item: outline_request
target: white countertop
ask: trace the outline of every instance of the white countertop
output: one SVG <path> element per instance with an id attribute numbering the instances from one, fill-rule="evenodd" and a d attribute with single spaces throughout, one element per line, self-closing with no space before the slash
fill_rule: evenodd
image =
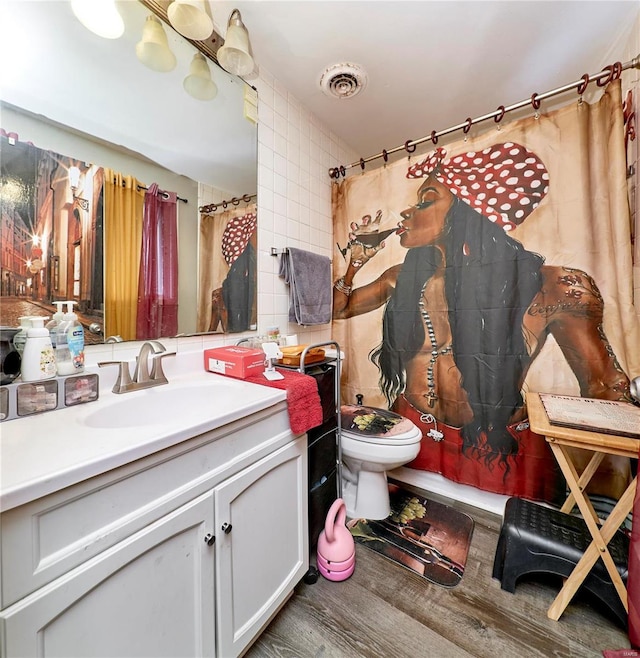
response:
<path id="1" fill-rule="evenodd" d="M 101 369 L 100 397 L 97 401 L 4 422 L 0 426 L 0 510 L 4 511 L 177 444 L 185 440 L 268 408 L 286 399 L 285 391 L 242 381 L 199 370 L 171 375 L 166 367 L 169 384 L 148 389 L 117 395 L 103 385 Z M 119 427 L 111 428 L 96 426 L 89 417 L 99 412 L 104 418 L 106 407 L 127 401 L 127 407 L 135 407 L 135 399 L 140 401 L 146 417 L 133 427 Z M 212 387 L 211 408 L 204 408 L 209 398 L 201 395 L 198 407 L 190 410 L 183 394 L 180 405 L 166 404 L 167 392 L 186 385 L 192 392 L 194 387 Z M 162 390 L 163 408 L 156 414 L 150 415 L 142 397 L 147 397 Z M 225 395 L 216 400 L 216 388 Z"/>

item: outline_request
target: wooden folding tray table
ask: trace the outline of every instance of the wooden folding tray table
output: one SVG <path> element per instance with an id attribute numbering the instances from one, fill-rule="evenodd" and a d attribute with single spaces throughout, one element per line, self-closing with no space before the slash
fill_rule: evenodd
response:
<path id="1" fill-rule="evenodd" d="M 638 459 L 640 440 L 617 435 L 564 427 L 551 424 L 538 393 L 529 392 L 526 397 L 531 429 L 546 438 L 565 477 L 571 493 L 561 508 L 561 512 L 568 513 L 577 505 L 592 537 L 592 541 L 563 586 L 547 613 L 549 619 L 558 620 L 582 583 L 600 557 L 603 561 L 624 606 L 628 612 L 627 591 L 607 546 L 611 539 L 632 510 L 637 482 L 637 477 L 630 483 L 602 526 L 589 499 L 584 492 L 591 478 L 606 455 L 618 455 Z M 592 452 L 593 456 L 581 474 L 577 472 L 569 448 L 577 448 Z"/>

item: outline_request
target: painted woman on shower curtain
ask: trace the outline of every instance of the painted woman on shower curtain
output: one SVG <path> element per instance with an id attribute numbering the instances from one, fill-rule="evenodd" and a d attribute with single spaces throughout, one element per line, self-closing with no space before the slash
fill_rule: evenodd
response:
<path id="1" fill-rule="evenodd" d="M 588 200 L 576 193 L 582 183 L 576 178 L 570 190 L 559 180 L 565 175 L 552 146 L 545 139 L 543 120 L 528 120 L 528 130 L 516 123 L 510 136 L 495 133 L 473 149 L 463 144 L 438 149 L 412 163 L 405 161 L 372 173 L 370 182 L 358 176 L 334 188 L 336 235 L 344 263 L 334 286 L 334 316 L 338 340 L 348 348 L 346 391 L 363 392 L 366 403 L 384 405 L 411 419 L 424 432 L 420 453 L 410 467 L 442 473 L 446 478 L 490 491 L 552 501 L 564 493 L 564 484 L 544 439 L 530 431 L 524 398 L 525 380 L 539 360 L 546 362 L 530 389 L 630 401 L 629 380 L 608 337 L 603 320 L 607 303 L 590 269 L 600 229 L 589 224 Z M 354 348 L 366 335 L 377 334 L 368 346 L 365 365 L 361 349 L 353 368 L 348 367 Z M 553 223 L 538 224 L 528 235 L 538 238 L 525 241 L 523 227 L 535 223 L 545 204 Z M 365 388 L 369 367 L 375 367 L 378 391 Z M 561 222 L 571 227 L 566 244 L 559 243 Z M 626 477 L 624 464 L 612 465 L 622 486 Z M 555 362 L 562 358 L 565 375 L 555 371 Z M 586 259 L 579 251 L 588 244 Z M 583 173 L 574 163 L 575 175 Z"/>

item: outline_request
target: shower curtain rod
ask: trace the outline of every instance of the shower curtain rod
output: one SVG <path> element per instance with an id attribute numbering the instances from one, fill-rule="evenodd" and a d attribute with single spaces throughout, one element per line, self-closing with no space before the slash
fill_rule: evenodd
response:
<path id="1" fill-rule="evenodd" d="M 136 187 L 138 191 L 143 190 L 147 191 L 149 188 L 143 185 L 137 184 Z M 160 192 L 165 198 L 169 198 L 170 194 L 160 189 Z M 176 195 L 177 200 L 188 204 L 188 200 L 180 197 Z M 117 179 L 114 175 L 113 184 L 117 186 Z M 127 183 L 123 180 L 121 184 L 122 187 L 125 188 Z"/>
<path id="2" fill-rule="evenodd" d="M 160 190 L 161 195 L 166 198 L 170 198 L 170 194 L 162 190 Z M 176 195 L 177 200 L 188 204 L 188 200 L 184 198 L 180 197 Z M 148 190 L 148 187 L 147 187 L 143 185 L 137 185 L 137 189 L 140 190 Z"/>
<path id="3" fill-rule="evenodd" d="M 198 207 L 200 212 L 200 213 L 204 213 L 215 212 L 220 205 L 223 209 L 227 209 L 228 205 L 231 204 L 235 206 L 239 205 L 241 201 L 248 203 L 252 199 L 257 197 L 257 194 L 245 194 L 241 197 L 232 197 L 232 199 L 219 202 Z"/>
<path id="4" fill-rule="evenodd" d="M 366 162 L 367 163 L 382 157 L 386 163 L 389 155 L 405 150 L 410 154 L 414 152 L 419 144 L 429 141 L 436 145 L 439 137 L 461 130 L 466 134 L 470 131 L 471 126 L 492 118 L 498 125 L 506 113 L 531 105 L 534 110 L 538 111 L 541 101 L 566 92 L 575 87 L 581 98 L 589 83 L 596 82 L 598 86 L 603 87 L 613 80 L 619 79 L 622 71 L 632 68 L 640 68 L 640 54 L 624 64 L 620 62 L 606 66 L 600 73 L 590 75 L 585 73 L 579 80 L 540 94 L 534 92 L 530 98 L 508 106 L 501 105 L 493 112 L 474 118 L 468 117 L 464 122 L 440 131 L 433 130 L 430 135 L 416 140 L 408 140 L 402 145 L 389 150 L 384 149 L 378 154 L 365 158 L 360 158 L 358 162 L 330 168 L 328 172 L 331 178 L 338 179 L 346 174 L 346 169 L 359 166 L 364 171 Z"/>

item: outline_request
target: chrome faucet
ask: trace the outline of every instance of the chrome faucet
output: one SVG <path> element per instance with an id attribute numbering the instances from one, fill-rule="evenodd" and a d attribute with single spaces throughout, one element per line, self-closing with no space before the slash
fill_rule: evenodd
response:
<path id="1" fill-rule="evenodd" d="M 124 361 L 115 361 L 99 362 L 97 366 L 102 367 L 113 365 L 119 365 L 118 377 L 113 388 L 113 393 L 119 394 L 166 384 L 168 381 L 162 369 L 162 359 L 169 356 L 175 356 L 176 352 L 166 352 L 166 348 L 158 341 L 153 340 L 144 342 L 138 354 L 133 379 L 131 377 L 128 362 Z M 150 355 L 152 360 L 151 372 L 149 370 L 149 359 Z"/>

